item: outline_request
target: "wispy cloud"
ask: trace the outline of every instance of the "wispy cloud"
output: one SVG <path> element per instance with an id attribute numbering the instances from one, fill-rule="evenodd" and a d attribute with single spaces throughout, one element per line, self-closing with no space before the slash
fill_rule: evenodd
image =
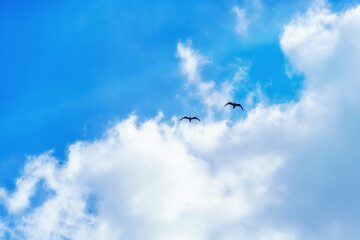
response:
<path id="1" fill-rule="evenodd" d="M 263 6 L 260 0 L 256 0 L 252 1 L 245 1 L 242 8 L 236 5 L 232 9 L 236 16 L 236 21 L 235 30 L 238 34 L 243 36 L 247 35 L 249 26 L 254 19 L 257 18 L 258 14 L 263 10 Z"/>
<path id="2" fill-rule="evenodd" d="M 248 27 L 250 21 L 248 19 L 246 15 L 246 11 L 245 9 L 241 9 L 237 6 L 236 6 L 232 9 L 234 13 L 235 11 L 236 17 L 236 28 L 235 28 L 237 33 L 241 35 L 245 35 L 247 31 Z"/>
<path id="3" fill-rule="evenodd" d="M 188 84 L 198 84 L 200 89 L 208 90 L 207 89 L 207 87 L 203 86 L 203 84 L 201 81 L 201 76 L 200 74 L 202 67 L 209 63 L 210 61 L 199 53 L 192 49 L 192 44 L 191 40 L 188 40 L 188 41 L 184 43 L 180 42 L 178 43 L 177 48 L 177 56 L 182 60 L 180 64 L 182 73 L 187 76 L 188 82 Z"/>
<path id="4" fill-rule="evenodd" d="M 232 97 L 235 85 L 237 83 L 245 78 L 247 74 L 247 68 L 243 66 L 239 66 L 232 80 L 230 81 L 222 81 L 220 88 L 216 86 L 215 81 L 203 81 L 201 74 L 202 67 L 211 62 L 205 57 L 201 55 L 198 51 L 194 50 L 192 46 L 192 43 L 189 39 L 186 43 L 179 42 L 177 46 L 177 55 L 181 60 L 180 65 L 181 71 L 186 77 L 186 86 L 195 88 L 193 92 L 190 89 L 189 92 L 194 93 L 198 97 L 199 97 L 204 105 L 207 106 L 207 110 L 208 116 L 212 116 L 215 110 L 223 109 L 224 104 L 228 101 L 232 100 Z"/>

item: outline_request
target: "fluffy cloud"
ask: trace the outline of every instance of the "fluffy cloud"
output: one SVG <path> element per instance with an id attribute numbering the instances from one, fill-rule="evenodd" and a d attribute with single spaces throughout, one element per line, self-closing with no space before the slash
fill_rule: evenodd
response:
<path id="1" fill-rule="evenodd" d="M 359 88 L 358 78 L 360 70 L 356 67 L 360 60 L 360 46 L 359 42 L 360 34 L 353 30 L 359 28 L 360 16 L 360 8 L 356 7 L 341 14 L 332 13 L 326 6 L 326 2 L 318 0 L 314 2 L 305 15 L 297 18 L 284 28 L 284 32 L 281 38 L 281 46 L 292 65 L 297 71 L 305 73 L 306 77 L 307 90 L 326 89 L 332 91 L 341 93 L 340 99 L 351 98 L 354 103 L 358 103 L 358 95 L 356 93 Z"/>
<path id="2" fill-rule="evenodd" d="M 360 130 L 358 122 L 360 118 L 359 79 L 360 36 L 357 30 L 360 26 L 360 6 L 340 14 L 330 13 L 323 1 L 316 1 L 305 15 L 300 16 L 285 27 L 281 40 L 281 46 L 293 67 L 306 75 L 305 87 L 299 101 L 267 106 L 261 103 L 248 112 L 247 118 L 236 121 L 207 119 L 197 124 L 180 123 L 174 118 L 172 123 L 164 121 L 161 114 L 155 118 L 139 123 L 134 115 L 110 128 L 102 138 L 89 142 L 76 142 L 70 146 L 66 162 L 61 166 L 50 152 L 30 158 L 12 193 L 0 188 L 0 200 L 10 214 L 0 222 L 0 235 L 10 234 L 13 239 L 224 239 L 282 240 L 303 239 L 357 239 L 360 235 L 359 230 L 358 207 L 359 191 L 355 190 L 358 182 Z M 231 96 L 231 91 L 216 91 L 214 83 L 204 82 L 201 77 L 201 67 L 210 62 L 188 44 L 179 42 L 177 52 L 181 61 L 180 66 L 189 86 L 193 86 L 196 94 L 210 110 L 216 104 L 209 102 L 208 96 Z M 48 196 L 40 202 L 35 201 L 42 190 Z"/>
<path id="3" fill-rule="evenodd" d="M 145 239 L 207 239 L 213 234 L 227 234 L 224 228 L 234 222 L 244 222 L 271 201 L 272 196 L 268 191 L 273 173 L 282 165 L 283 157 L 275 153 L 253 154 L 247 152 L 246 157 L 241 157 L 243 150 L 232 148 L 241 140 L 230 134 L 226 122 L 212 122 L 202 125 L 174 124 L 170 126 L 158 118 L 149 120 L 141 124 L 137 124 L 135 115 L 110 129 L 103 139 L 91 143 L 79 142 L 70 146 L 67 164 L 59 167 L 49 152 L 30 160 L 21 178 L 17 182 L 17 190 L 5 199 L 9 211 L 13 214 L 23 214 L 23 218 L 17 220 L 14 237 L 24 237 L 28 239 Z M 45 189 L 52 192 L 44 203 L 28 212 L 23 210 L 30 207 L 29 201 L 35 194 L 39 181 L 43 181 Z M 224 146 L 230 145 L 229 150 Z"/>
<path id="4" fill-rule="evenodd" d="M 317 105 L 327 114 L 322 113 L 316 128 L 310 117 L 311 122 L 305 125 L 312 131 L 316 130 L 320 127 L 324 129 L 321 133 L 313 134 L 313 137 L 300 152 L 298 148 L 295 153 L 302 157 L 292 163 L 294 168 L 298 168 L 299 173 L 290 178 L 293 191 L 289 191 L 290 199 L 293 203 L 283 210 L 290 216 L 294 214 L 298 218 L 293 220 L 298 227 L 302 229 L 303 238 L 310 239 L 358 239 L 360 232 L 355 226 L 360 223 L 353 210 L 358 208 L 356 202 L 348 199 L 359 199 L 360 193 L 354 189 L 355 182 L 359 180 L 358 173 L 355 169 L 360 169 L 359 162 L 360 150 L 356 147 L 360 142 L 360 130 L 357 123 L 360 118 L 360 86 L 358 65 L 360 61 L 360 34 L 354 30 L 360 28 L 360 5 L 341 13 L 332 13 L 327 7 L 327 3 L 323 1 L 315 1 L 304 15 L 298 17 L 285 27 L 281 39 L 281 46 L 290 63 L 298 71 L 305 74 L 305 88 L 303 96 L 298 105 L 309 95 L 315 98 L 309 102 Z M 311 214 L 299 213 L 300 209 L 311 209 Z M 302 184 L 295 183 L 302 178 Z M 319 112 L 315 109 L 311 116 Z"/>

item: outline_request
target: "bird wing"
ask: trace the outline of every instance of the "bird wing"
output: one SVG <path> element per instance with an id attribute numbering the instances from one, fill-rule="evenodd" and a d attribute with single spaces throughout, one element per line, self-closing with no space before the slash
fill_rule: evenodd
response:
<path id="1" fill-rule="evenodd" d="M 192 117 L 192 119 L 197 119 L 195 120 L 202 121 L 196 117 Z"/>
<path id="2" fill-rule="evenodd" d="M 184 116 L 186 117 L 181 118 L 180 121 L 184 119 L 189 119 L 191 118 Z"/>
<path id="3" fill-rule="evenodd" d="M 244 110 L 241 104 L 236 104 L 236 106 L 239 106 L 244 112 Z"/>
<path id="4" fill-rule="evenodd" d="M 224 105 L 224 107 L 230 104 L 230 105 L 234 105 L 233 104 L 232 102 L 228 102 L 228 103 Z"/>

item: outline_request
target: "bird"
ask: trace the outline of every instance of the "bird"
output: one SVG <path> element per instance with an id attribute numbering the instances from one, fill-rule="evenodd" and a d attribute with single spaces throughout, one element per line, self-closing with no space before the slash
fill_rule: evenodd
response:
<path id="1" fill-rule="evenodd" d="M 234 110 L 236 106 L 239 106 L 244 112 L 244 110 L 241 104 L 234 103 L 230 102 L 228 102 L 228 103 L 224 105 L 224 107 L 230 104 L 231 106 L 232 104 L 233 108 Z"/>
<path id="2" fill-rule="evenodd" d="M 181 117 L 180 121 L 184 119 L 188 119 L 189 121 L 190 123 L 191 121 L 191 120 L 195 119 L 199 121 L 202 121 L 196 117 L 188 117 L 186 116 L 182 118 Z"/>

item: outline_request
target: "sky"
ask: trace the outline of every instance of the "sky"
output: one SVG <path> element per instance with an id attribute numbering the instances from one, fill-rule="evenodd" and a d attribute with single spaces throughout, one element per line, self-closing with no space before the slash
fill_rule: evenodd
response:
<path id="1" fill-rule="evenodd" d="M 360 1 L 277 1 L 273 0 L 215 1 L 145 1 L 127 2 L 108 0 L 72 1 L 16 1 L 0 2 L 0 239 L 134 239 L 217 240 L 247 239 L 254 240 L 338 240 L 360 238 L 360 191 L 358 187 L 360 180 L 360 68 Z M 223 107 L 229 101 L 240 102 L 245 111 Z M 180 117 L 198 116 L 202 122 L 179 122 Z"/>

